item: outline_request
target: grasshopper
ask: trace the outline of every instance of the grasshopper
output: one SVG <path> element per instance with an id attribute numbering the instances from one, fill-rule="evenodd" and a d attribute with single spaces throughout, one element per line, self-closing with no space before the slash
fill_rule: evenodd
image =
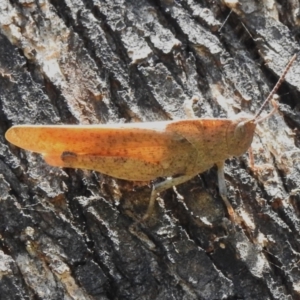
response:
<path id="1" fill-rule="evenodd" d="M 218 184 L 220 194 L 227 208 L 230 218 L 234 220 L 234 210 L 228 200 L 224 175 L 224 163 L 227 158 L 244 154 L 251 145 L 257 123 L 267 118 L 276 111 L 277 105 L 273 98 L 291 66 L 296 58 L 295 54 L 290 61 L 273 89 L 259 110 L 254 117 L 238 117 L 230 119 L 210 118 L 195 118 L 192 109 L 188 110 L 189 119 L 181 120 L 139 123 L 90 125 L 15 125 L 6 132 L 6 139 L 11 143 L 21 148 L 34 152 L 41 153 L 48 164 L 55 166 L 86 169 L 98 171 L 116 178 L 134 181 L 152 181 L 159 177 L 167 177 L 163 182 L 154 183 L 147 211 L 142 220 L 148 219 L 151 215 L 157 195 L 167 189 L 185 182 L 216 165 L 218 169 Z M 273 105 L 273 109 L 267 116 L 259 118 L 263 109 L 270 100 Z"/>

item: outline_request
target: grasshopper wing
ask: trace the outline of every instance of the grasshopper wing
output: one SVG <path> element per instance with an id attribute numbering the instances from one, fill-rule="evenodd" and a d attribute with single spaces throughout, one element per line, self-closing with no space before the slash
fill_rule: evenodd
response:
<path id="1" fill-rule="evenodd" d="M 197 153 L 193 145 L 183 137 L 175 132 L 166 130 L 166 126 L 171 123 L 176 121 L 158 122 L 142 123 L 70 126 L 61 125 L 55 126 L 47 126 L 21 125 L 12 127 L 6 134 L 7 140 L 20 147 L 31 151 L 41 153 L 49 164 L 56 166 L 91 169 L 110 175 L 114 177 L 129 180 L 150 180 L 162 176 L 169 176 L 185 173 L 187 164 L 194 155 L 196 160 Z"/>

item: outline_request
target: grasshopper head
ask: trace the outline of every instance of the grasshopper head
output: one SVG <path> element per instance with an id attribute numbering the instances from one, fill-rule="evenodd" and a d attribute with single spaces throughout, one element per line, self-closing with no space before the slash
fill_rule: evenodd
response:
<path id="1" fill-rule="evenodd" d="M 228 154 L 231 156 L 239 156 L 246 152 L 251 145 L 255 130 L 256 126 L 255 119 L 247 117 L 240 117 L 233 121 L 232 120 L 232 124 L 228 127 L 227 132 L 227 144 Z"/>

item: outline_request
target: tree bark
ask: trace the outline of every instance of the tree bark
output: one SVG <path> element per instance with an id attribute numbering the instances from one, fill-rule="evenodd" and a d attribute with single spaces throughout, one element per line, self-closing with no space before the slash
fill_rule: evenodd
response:
<path id="1" fill-rule="evenodd" d="M 132 226 L 145 213 L 152 186 L 118 180 L 92 171 L 54 168 L 46 164 L 40 155 L 24 151 L 8 143 L 4 137 L 5 131 L 15 124 L 90 124 L 184 119 L 183 102 L 196 95 L 198 100 L 193 106 L 196 116 L 230 118 L 240 112 L 254 114 L 275 84 L 292 55 L 299 50 L 299 3 L 295 1 L 210 1 L 87 1 L 0 1 L 0 222 L 1 238 L 0 261 L 0 299 L 282 299 L 300 299 L 300 281 L 299 258 L 300 249 L 299 196 L 300 179 L 299 168 L 299 101 L 300 79 L 299 58 L 295 63 L 279 91 L 280 99 L 279 113 L 261 123 L 254 138 L 253 149 L 257 171 L 250 169 L 248 155 L 226 161 L 225 174 L 230 202 L 243 221 L 241 225 L 229 221 L 226 209 L 218 192 L 216 167 L 177 187 L 162 194 L 155 205 L 154 215 L 147 222 Z"/>

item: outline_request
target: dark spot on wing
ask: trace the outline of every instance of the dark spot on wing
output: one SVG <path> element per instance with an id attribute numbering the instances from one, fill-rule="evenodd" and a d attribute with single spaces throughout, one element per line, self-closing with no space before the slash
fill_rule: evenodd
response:
<path id="1" fill-rule="evenodd" d="M 73 152 L 68 151 L 64 151 L 61 155 L 61 158 L 63 161 L 69 158 L 76 158 L 77 156 L 77 154 Z"/>

